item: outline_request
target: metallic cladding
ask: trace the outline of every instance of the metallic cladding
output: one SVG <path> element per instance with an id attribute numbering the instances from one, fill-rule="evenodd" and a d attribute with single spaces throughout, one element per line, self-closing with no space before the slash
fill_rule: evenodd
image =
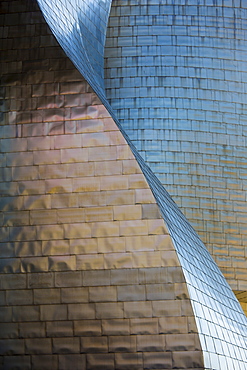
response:
<path id="1" fill-rule="evenodd" d="M 145 139 L 151 139 L 150 153 L 156 156 L 161 132 L 156 125 L 156 121 L 162 125 L 165 116 L 164 99 L 169 95 L 164 89 L 166 85 L 165 81 L 168 71 L 164 66 L 164 58 L 167 54 L 186 57 L 191 50 L 191 43 L 204 41 L 204 35 L 195 40 L 186 34 L 190 28 L 185 26 L 178 28 L 183 35 L 175 36 L 176 43 L 183 43 L 180 49 L 172 47 L 173 37 L 166 34 L 171 29 L 163 26 L 170 22 L 167 13 L 172 12 L 170 18 L 174 21 L 173 15 L 179 14 L 181 23 L 183 22 L 181 15 L 186 11 L 190 12 L 190 19 L 195 16 L 194 12 L 209 11 L 208 7 L 196 6 L 173 6 L 167 2 L 164 6 L 158 1 L 150 4 L 137 1 L 132 4 L 120 1 L 114 1 L 112 9 L 107 47 L 112 46 L 105 52 L 106 62 L 106 73 L 108 70 L 111 78 L 107 79 L 106 87 L 110 89 L 107 94 L 114 110 L 125 128 L 131 128 L 127 132 L 141 153 L 145 152 Z M 165 220 L 169 226 L 188 284 L 205 358 L 205 367 L 214 368 L 245 366 L 246 356 L 244 352 L 246 337 L 246 318 L 239 310 L 239 305 L 215 263 L 189 225 L 179 213 L 175 206 L 170 202 L 169 197 L 162 189 L 156 178 L 146 167 L 137 155 L 140 164 L 151 188 L 159 204 Z M 226 356 L 225 350 L 230 341 L 238 353 L 237 357 L 240 364 L 236 362 L 235 355 Z M 201 85 L 201 70 L 199 67 L 199 77 L 191 81 L 193 90 L 194 83 Z M 235 341 L 230 340 L 229 333 L 232 329 L 232 319 L 235 323 L 234 335 Z M 178 84 L 178 80 L 170 78 L 171 87 L 168 81 L 168 87 L 175 88 Z M 161 156 L 168 150 L 165 139 L 164 146 Z M 219 337 L 208 334 L 212 332 L 219 333 Z M 201 99 L 198 95 L 196 101 L 201 106 Z M 158 154 L 155 162 L 162 162 Z M 177 151 L 182 151 L 179 141 Z M 233 320 L 232 310 L 237 314 Z M 205 110 L 201 109 L 198 114 L 203 114 Z M 206 53 L 211 45 L 206 45 Z M 181 66 L 181 71 L 186 71 L 185 67 Z M 216 56 L 219 57 L 219 51 L 216 49 Z M 145 121 L 149 127 L 142 126 Z M 183 117 L 190 125 L 191 121 Z M 179 61 L 186 66 L 186 61 Z M 208 346 L 212 341 L 214 346 Z M 239 344 L 242 348 L 239 353 Z M 223 313 L 225 320 L 221 319 Z M 137 140 L 134 139 L 137 132 Z"/>
<path id="2" fill-rule="evenodd" d="M 192 369 L 203 368 L 203 358 L 198 333 L 185 279 L 170 235 L 160 214 L 158 205 L 134 156 L 115 123 L 88 84 L 65 55 L 49 30 L 36 4 L 22 0 L 16 8 L 17 3 L 4 2 L 5 35 L 1 54 L 5 61 L 3 79 L 4 110 L 1 130 L 1 188 L 0 279 L 0 367 L 4 369 L 120 369 L 188 367 Z"/>
<path id="3" fill-rule="evenodd" d="M 101 93 L 104 92 L 104 48 L 106 28 L 110 9 L 111 1 L 107 0 L 91 0 L 79 2 L 75 0 L 69 1 L 52 2 L 38 1 L 44 15 L 55 36 L 67 54 L 72 60 L 81 73 L 86 76 L 89 81 L 99 88 Z M 59 27 L 56 26 L 59 22 Z"/>
<path id="4" fill-rule="evenodd" d="M 2 182 L 3 232 L 2 239 L 1 280 L 4 322 L 8 322 L 2 343 L 3 358 L 1 365 L 11 367 L 18 360 L 26 367 L 39 367 L 42 359 L 44 367 L 62 368 L 75 363 L 84 368 L 95 369 L 103 366 L 111 369 L 164 367 L 169 368 L 246 369 L 246 318 L 219 269 L 198 237 L 156 177 L 140 156 L 123 131 L 126 141 L 94 92 L 60 52 L 51 35 L 45 33 L 38 12 L 27 13 L 28 5 L 23 3 L 25 17 L 6 16 L 5 53 L 8 69 L 4 80 L 6 97 L 16 97 L 16 107 L 6 106 L 2 136 L 2 161 L 4 178 Z M 68 49 L 76 50 L 82 28 L 75 24 L 100 24 L 100 6 L 87 14 L 81 12 L 82 4 L 87 8 L 93 2 L 82 2 L 77 9 L 74 2 L 64 1 L 60 18 L 58 4 L 50 2 L 49 19 L 53 19 L 53 31 L 65 28 L 58 20 L 67 17 L 69 34 L 65 49 L 95 89 L 103 95 L 102 71 L 97 71 L 95 61 L 89 66 L 90 58 L 95 58 L 95 51 L 81 52 L 79 60 L 75 52 L 69 54 Z M 21 63 L 11 63 L 17 59 L 10 42 L 14 37 L 30 46 L 23 49 L 21 43 L 15 45 Z M 101 45 L 105 31 L 106 21 L 97 39 Z M 16 28 L 11 27 L 13 20 L 20 22 Z M 139 6 L 137 10 L 141 13 L 147 10 Z M 6 1 L 5 8 L 13 12 Z M 201 343 L 196 342 L 198 332 Z M 47 4 L 40 1 L 41 8 Z M 20 26 L 25 19 L 25 27 Z M 201 356 L 203 350 L 204 366 Z"/>
<path id="5" fill-rule="evenodd" d="M 163 184 L 202 238 L 233 289 L 241 291 L 247 291 L 246 232 L 246 190 L 247 186 L 246 171 L 247 159 L 246 90 L 247 10 L 245 2 L 221 1 L 137 1 L 129 2 L 117 0 L 112 3 L 107 34 L 105 53 L 105 77 L 106 95 L 118 119 L 141 155 Z"/>

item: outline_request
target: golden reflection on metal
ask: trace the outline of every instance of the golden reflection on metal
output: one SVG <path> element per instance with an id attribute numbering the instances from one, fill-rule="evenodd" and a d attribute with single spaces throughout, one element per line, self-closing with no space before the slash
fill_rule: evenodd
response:
<path id="1" fill-rule="evenodd" d="M 234 293 L 239 301 L 244 312 L 245 312 L 245 313 L 247 317 L 247 291 L 234 291 Z"/>

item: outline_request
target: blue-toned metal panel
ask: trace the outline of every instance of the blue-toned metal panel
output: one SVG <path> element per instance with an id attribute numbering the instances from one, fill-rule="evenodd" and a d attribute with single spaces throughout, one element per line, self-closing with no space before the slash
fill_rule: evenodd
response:
<path id="1" fill-rule="evenodd" d="M 94 85 L 99 89 L 101 93 L 104 91 L 104 50 L 105 36 L 111 2 L 110 0 L 94 0 L 80 1 L 76 0 L 64 1 L 46 1 L 38 0 L 39 4 L 48 24 L 59 42 L 67 54 L 82 74 Z"/>
<path id="2" fill-rule="evenodd" d="M 175 200 L 204 241 L 233 288 L 237 290 L 247 290 L 246 253 L 247 238 L 246 195 L 247 182 L 246 173 L 247 164 L 246 137 L 246 89 L 247 65 L 246 61 L 247 39 L 247 8 L 243 1 L 181 1 L 177 0 L 157 1 L 127 1 L 115 0 L 112 5 L 107 34 L 105 53 L 105 75 L 106 95 L 116 115 L 139 152 Z"/>
<path id="3" fill-rule="evenodd" d="M 110 90 L 113 108 L 119 107 L 118 116 L 130 135 L 134 135 L 133 142 L 138 146 L 141 140 L 139 151 L 148 158 L 156 158 L 155 162 L 159 163 L 167 151 L 172 158 L 174 152 L 185 152 L 182 140 L 177 141 L 177 136 L 182 132 L 164 131 L 164 114 L 171 126 L 178 121 L 182 125 L 185 121 L 183 133 L 193 128 L 193 122 L 200 124 L 204 122 L 207 110 L 202 108 L 201 96 L 208 95 L 207 80 L 204 76 L 204 66 L 195 64 L 195 78 L 191 79 L 183 72 L 188 62 L 188 53 L 193 43 L 204 40 L 204 36 L 194 42 L 192 37 L 188 39 L 191 44 L 186 43 L 188 26 L 192 24 L 196 31 L 200 25 L 206 27 L 204 11 L 214 11 L 214 7 L 207 7 L 187 5 L 182 7 L 168 1 L 164 4 L 154 0 L 150 6 L 140 1 L 127 2 L 114 1 L 114 5 L 122 5 L 113 9 L 112 28 L 113 34 L 111 44 L 112 62 L 106 66 L 115 77 L 106 84 Z M 229 286 L 209 253 L 154 174 L 149 168 L 136 150 L 124 131 L 123 132 L 143 171 L 159 205 L 172 237 L 187 281 L 203 350 L 206 369 L 245 370 L 247 361 L 246 338 L 246 318 Z M 89 73 L 95 71 L 93 65 L 84 67 L 85 59 L 78 60 L 75 54 L 67 52 L 71 58 L 101 97 L 109 110 L 112 111 L 103 96 L 103 85 L 98 71 L 93 78 Z M 192 153 L 198 153 L 199 143 L 212 143 L 212 133 L 191 132 L 186 145 L 193 147 Z M 70 8 L 71 2 L 66 0 L 63 11 L 65 14 L 55 19 L 54 4 L 49 11 L 49 19 L 54 19 L 52 28 L 59 29 L 61 20 Z M 187 186 L 194 186 L 189 175 L 178 173 L 171 182 L 173 186 L 178 182 Z M 78 24 L 73 30 L 77 30 L 77 35 L 70 38 L 70 48 L 75 50 L 81 31 L 77 17 L 75 14 L 70 22 Z M 233 52 L 230 44 L 230 51 L 219 48 L 217 52 L 221 59 L 229 60 Z M 220 97 L 225 94 L 226 82 L 221 80 L 215 96 Z M 171 29 L 175 14 L 178 21 L 178 33 L 171 37 Z M 208 54 L 208 49 L 198 48 L 196 52 L 201 53 L 200 63 Z M 187 96 L 190 100 L 185 116 L 182 108 L 179 112 L 175 107 L 184 107 L 187 101 Z M 190 15 L 189 24 L 183 24 L 183 15 L 185 11 Z M 221 7 L 222 11 L 226 12 L 226 18 L 230 17 L 232 7 Z M 180 73 L 171 78 L 168 74 L 173 71 L 175 58 L 175 67 Z M 158 140 L 162 132 L 164 138 L 161 144 L 162 151 L 156 152 L 160 145 Z M 223 98 L 222 105 L 231 115 L 231 110 Z M 118 55 L 120 48 L 124 58 L 124 63 Z M 164 19 L 166 23 L 168 34 L 164 34 Z M 149 27 L 155 21 L 160 28 Z M 134 117 L 130 128 L 128 121 L 130 117 Z M 200 14 L 198 22 L 194 24 L 194 18 Z M 38 0 L 42 9 L 45 1 Z M 220 75 L 220 64 L 215 62 L 217 67 Z M 90 54 L 87 50 L 87 58 L 90 63 Z M 151 144 L 144 141 L 151 137 Z M 232 83 L 237 88 L 241 83 Z M 193 107 L 198 101 L 198 109 Z M 76 12 L 80 14 L 81 5 Z M 60 43 L 67 50 L 68 46 Z M 213 108 L 217 111 L 218 104 Z M 124 28 L 118 28 L 120 23 Z M 127 67 L 128 75 L 124 72 Z M 205 151 L 210 150 L 207 145 Z M 178 98 L 184 97 L 184 101 Z M 161 133 L 157 132 L 158 127 Z"/>
<path id="4" fill-rule="evenodd" d="M 143 169 L 146 176 L 150 183 L 155 196 L 172 237 L 185 275 L 196 320 L 203 350 L 205 365 L 205 369 L 224 369 L 228 370 L 235 369 L 245 369 L 247 361 L 247 321 L 246 317 L 243 313 L 236 298 L 221 272 L 202 242 L 179 209 L 159 182 L 152 179 L 152 174 Z"/>

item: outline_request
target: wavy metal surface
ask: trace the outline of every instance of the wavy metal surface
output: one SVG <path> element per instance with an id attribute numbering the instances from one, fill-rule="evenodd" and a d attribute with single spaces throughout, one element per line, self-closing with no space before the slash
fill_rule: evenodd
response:
<path id="1" fill-rule="evenodd" d="M 142 159 L 125 134 L 127 140 L 153 192 L 162 212 L 164 219 L 168 226 L 180 260 L 187 282 L 203 349 L 205 368 L 210 369 L 245 369 L 246 363 L 246 318 L 232 292 L 215 263 L 193 230 L 164 189 L 159 181 Z M 73 52 L 70 56 L 75 65 L 80 64 L 78 68 L 96 91 L 103 96 L 103 85 L 101 79 L 101 71 L 96 72 L 97 77 L 93 77 L 95 67 L 88 65 L 90 58 L 89 54 L 84 53 L 80 54 L 81 58 L 78 62 L 77 54 Z M 88 8 L 89 2 L 82 2 L 74 14 L 71 10 L 70 17 L 66 19 L 71 23 L 68 28 L 71 32 L 66 35 L 66 44 L 65 49 L 67 53 L 69 48 L 76 50 L 81 31 L 79 26 L 80 22 L 87 23 L 85 19 L 86 13 L 80 13 L 83 4 Z M 56 34 L 55 29 L 63 28 L 58 20 L 58 5 L 49 1 L 49 10 L 46 14 L 47 21 Z M 72 3 L 64 0 L 63 17 L 68 15 L 67 9 L 71 9 Z M 96 24 L 100 24 L 100 19 L 96 16 L 90 19 Z M 97 38 L 101 46 L 105 29 L 102 29 L 102 37 Z M 45 1 L 39 1 L 41 9 L 46 6 Z M 100 10 L 98 2 L 95 11 L 96 15 Z M 64 144 L 58 140 L 62 148 Z M 78 22 L 78 14 L 80 14 L 80 21 Z M 106 24 L 106 19 L 104 19 L 104 28 Z M 109 107 L 104 99 L 102 101 Z M 56 265 L 59 266 L 59 260 Z M 78 26 L 74 27 L 77 22 Z"/>

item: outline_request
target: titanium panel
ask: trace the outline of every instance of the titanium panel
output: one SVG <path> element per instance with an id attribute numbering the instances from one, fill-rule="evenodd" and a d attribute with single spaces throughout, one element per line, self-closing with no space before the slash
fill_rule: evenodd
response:
<path id="1" fill-rule="evenodd" d="M 143 158 L 157 176 L 201 237 L 233 289 L 247 291 L 246 271 L 246 157 L 246 28 L 247 12 L 243 2 L 201 1 L 197 3 L 193 1 L 128 1 L 115 0 L 112 5 L 107 32 L 105 52 L 105 77 L 106 95 L 119 121 Z"/>
<path id="2" fill-rule="evenodd" d="M 67 54 L 82 74 L 86 76 L 91 83 L 99 88 L 100 92 L 104 93 L 104 48 L 106 29 L 111 3 L 109 0 L 97 0 L 77 1 L 79 0 L 53 2 L 45 1 L 38 1 L 46 20 L 55 36 Z"/>
<path id="3" fill-rule="evenodd" d="M 190 352 L 189 365 L 191 369 L 204 365 L 197 331 L 184 277 L 173 244 L 152 193 L 139 166 L 122 134 L 97 96 L 65 55 L 46 25 L 36 3 L 24 1 L 17 2 L 3 2 L 6 33 L 2 43 L 4 96 L 6 107 L 0 127 L 2 153 L 5 159 L 1 164 L 4 176 L 0 178 L 1 197 L 0 270 L 0 368 L 54 369 L 141 368 L 177 365 L 176 353 L 180 345 Z M 165 313 L 174 321 L 182 315 L 184 319 L 176 330 L 182 337 L 174 337 L 174 333 L 161 320 Z M 12 53 L 13 35 L 16 40 L 17 55 Z M 21 62 L 17 73 L 16 57 Z M 9 109 L 12 100 L 16 100 L 16 105 Z"/>
<path id="4" fill-rule="evenodd" d="M 145 164 L 131 144 L 132 149 L 155 196 L 173 238 L 188 285 L 200 335 L 206 367 L 220 369 L 227 361 L 229 368 L 237 366 L 244 368 L 246 360 L 245 348 L 246 334 L 246 318 L 243 314 L 236 299 L 213 260 L 191 227 L 180 213 L 157 179 Z M 172 46 L 172 37 L 161 34 L 159 28 L 156 35 L 153 28 L 149 28 L 154 16 L 158 17 L 158 22 L 162 22 L 162 14 L 166 14 L 165 10 L 172 11 L 172 15 L 188 9 L 190 16 L 195 16 L 193 12 L 202 7 L 188 6 L 180 10 L 178 6 L 172 7 L 166 3 L 166 9 L 160 3 L 144 6 L 139 2 L 128 5 L 124 2 L 115 1 L 111 14 L 117 16 L 120 21 L 126 21 L 128 15 L 128 28 L 123 36 L 115 35 L 116 31 L 115 22 L 112 28 L 113 34 L 111 41 L 112 50 L 111 57 L 114 63 L 109 69 L 122 66 L 134 68 L 136 73 L 130 72 L 127 76 L 124 67 L 122 75 L 121 67 L 115 78 L 108 80 L 111 91 L 115 92 L 119 89 L 116 100 L 112 101 L 113 107 L 118 114 L 115 104 L 119 105 L 121 111 L 118 115 L 122 122 L 128 122 L 129 117 L 136 119 L 129 126 L 134 127 L 139 124 L 137 131 L 145 138 L 145 130 L 141 129 L 144 120 L 154 120 L 164 117 L 168 112 L 168 118 L 175 119 L 177 111 L 173 106 L 169 109 L 161 108 L 145 108 L 145 97 L 159 98 L 162 90 L 162 96 L 166 95 L 164 87 L 173 87 L 185 82 L 185 86 L 194 88 L 194 83 L 201 89 L 206 89 L 206 80 L 203 80 L 201 75 L 193 81 L 180 76 L 166 79 L 167 71 L 161 73 L 156 69 L 155 77 L 149 76 L 149 66 L 155 66 L 163 65 L 162 56 L 166 54 L 169 45 L 169 54 L 187 56 L 187 51 L 192 42 L 190 37 L 180 36 L 183 26 L 176 38 L 181 46 Z M 217 333 L 217 329 L 233 331 L 234 342 L 230 342 L 238 354 L 240 345 L 242 349 L 238 355 L 239 366 L 234 355 L 219 351 L 215 343 L 219 342 L 217 338 L 213 339 L 214 346 L 208 347 L 208 340 L 212 341 L 212 333 Z M 128 109 L 125 104 L 141 95 L 141 106 L 135 106 Z M 200 122 L 206 119 L 203 109 L 196 111 L 196 120 Z M 211 133 L 203 133 L 203 143 L 211 142 L 213 137 Z M 152 131 L 147 132 L 153 141 L 157 141 L 155 126 L 151 125 Z M 178 181 L 186 185 L 192 185 L 183 175 L 179 174 Z M 229 344 L 229 333 L 225 332 L 219 341 Z M 236 313 L 235 327 L 233 330 L 231 312 L 232 308 Z M 172 16 L 165 16 L 165 24 L 172 22 Z M 137 69 L 146 66 L 146 72 L 138 74 Z M 145 24 L 145 26 L 138 35 L 138 26 Z M 224 314 L 224 326 L 218 319 Z M 190 115 L 194 110 L 190 109 L 186 118 L 190 119 Z M 120 52 L 123 50 L 127 51 L 127 56 L 123 53 L 122 59 Z M 156 146 L 156 161 L 160 161 Z M 137 147 L 142 153 L 146 146 Z M 207 280 L 203 281 L 201 277 L 202 274 L 207 276 Z M 223 89 L 224 83 L 220 82 L 219 90 Z M 164 46 L 162 54 L 160 46 Z M 138 145 L 138 141 L 134 140 L 134 144 Z M 172 143 L 177 144 L 173 137 Z M 179 141 L 179 151 L 182 149 Z M 120 61 L 114 65 L 116 59 Z M 162 103 L 157 105 L 162 108 Z M 122 28 L 117 27 L 118 32 Z M 110 66 L 106 64 L 106 69 Z M 92 86 L 97 90 L 97 86 Z M 144 87 L 144 91 L 140 90 Z"/>

